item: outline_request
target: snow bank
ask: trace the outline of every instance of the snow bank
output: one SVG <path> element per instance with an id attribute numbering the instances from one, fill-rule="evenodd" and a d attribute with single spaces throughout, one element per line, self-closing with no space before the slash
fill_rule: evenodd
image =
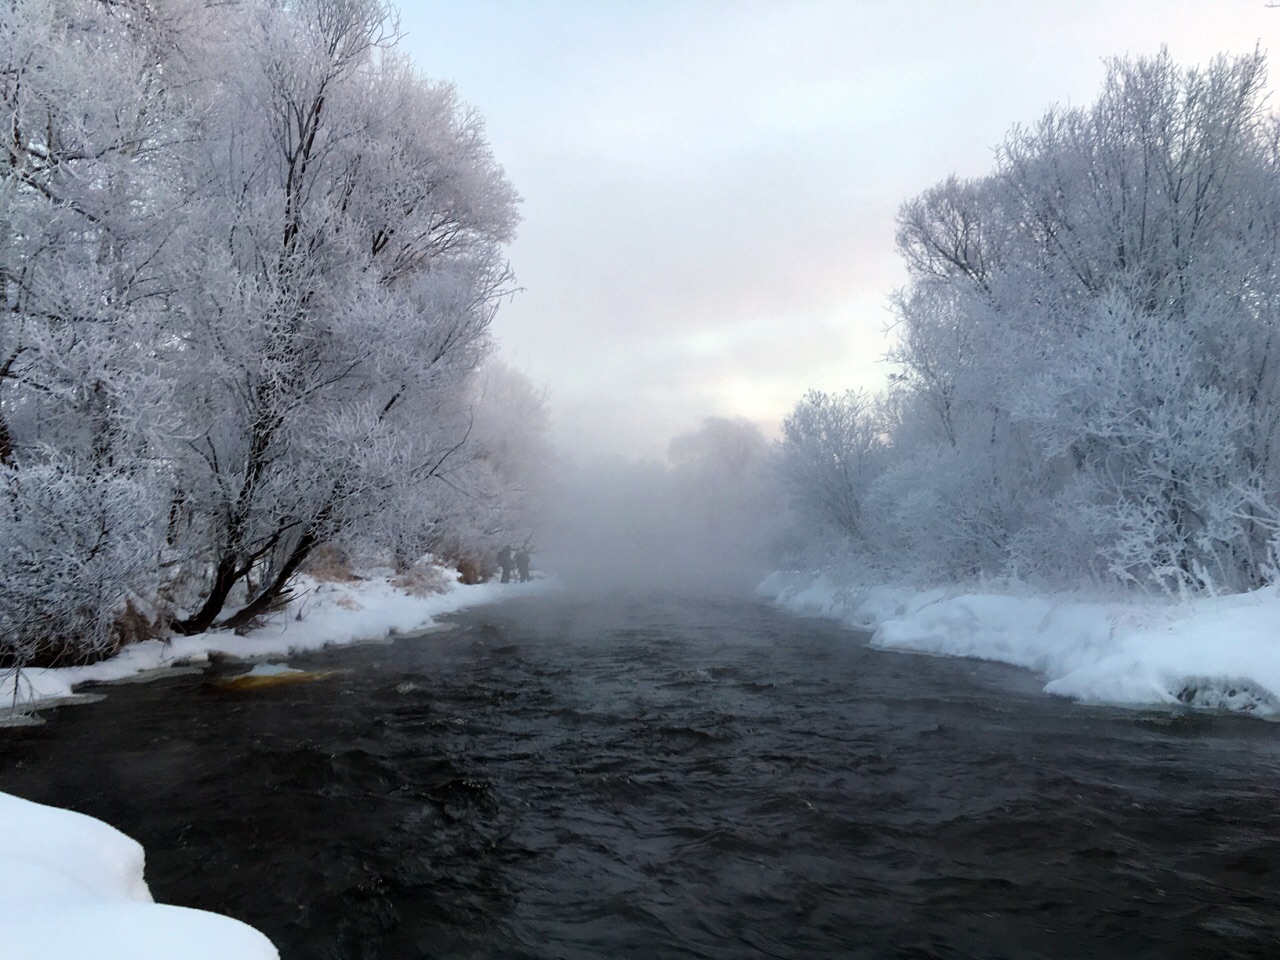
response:
<path id="1" fill-rule="evenodd" d="M 873 633 L 872 644 L 877 647 L 994 660 L 1032 669 L 1047 678 L 1046 692 L 1087 702 L 1123 705 L 1178 704 L 1272 716 L 1280 714 L 1280 584 L 1249 593 L 1180 603 L 1145 600 L 1091 603 L 1054 595 L 977 594 L 881 587 L 865 591 L 835 585 L 824 575 L 774 574 L 757 591 L 791 613 L 830 618 Z"/>
<path id="2" fill-rule="evenodd" d="M 266 625 L 241 636 L 230 633 L 211 633 L 131 644 L 114 657 L 92 665 L 52 669 L 25 669 L 17 676 L 12 672 L 0 674 L 0 709 L 16 704 L 20 707 L 71 697 L 77 684 L 93 681 L 115 681 L 175 665 L 205 662 L 211 653 L 251 659 L 315 650 L 329 646 L 384 639 L 394 634 L 410 634 L 431 628 L 438 617 L 467 607 L 546 590 L 550 581 L 540 580 L 524 583 L 465 585 L 451 582 L 444 593 L 415 596 L 392 585 L 392 571 L 382 569 L 350 582 L 319 581 L 306 577 L 299 578 L 294 602 Z"/>
<path id="3" fill-rule="evenodd" d="M 74 812 L 41 805 L 0 792 L 0 820 L 7 828 L 0 860 L 0 924 L 4 956 L 64 960 L 278 960 L 277 950 L 265 936 L 239 921 L 208 912 L 154 903 L 143 877 L 144 851 L 138 843 L 102 822 Z"/>

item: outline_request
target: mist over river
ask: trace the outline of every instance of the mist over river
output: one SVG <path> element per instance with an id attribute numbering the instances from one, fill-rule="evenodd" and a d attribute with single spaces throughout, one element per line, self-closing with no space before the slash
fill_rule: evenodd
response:
<path id="1" fill-rule="evenodd" d="M 1032 674 L 996 664 L 872 651 L 863 636 L 827 622 L 796 619 L 749 600 L 610 595 L 582 598 L 548 594 L 454 616 L 457 629 L 392 644 L 348 647 L 290 660 L 291 665 L 338 672 L 317 682 L 236 692 L 211 681 L 237 664 L 144 685 L 103 686 L 104 702 L 45 711 L 45 726 L 0 730 L 0 790 L 97 816 L 144 843 L 148 881 L 157 900 L 231 914 L 268 934 L 287 960 L 394 958 L 1074 958 L 1277 957 L 1280 947 L 1280 727 L 1236 716 L 1088 708 L 1044 696 Z"/>

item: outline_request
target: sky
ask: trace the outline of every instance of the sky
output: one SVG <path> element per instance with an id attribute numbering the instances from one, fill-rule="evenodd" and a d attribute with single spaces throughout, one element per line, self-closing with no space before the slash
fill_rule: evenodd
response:
<path id="1" fill-rule="evenodd" d="M 569 452 L 661 458 L 671 437 L 694 430 L 709 416 L 746 417 L 771 435 L 806 390 L 880 389 L 892 368 L 883 358 L 892 343 L 890 296 L 907 278 L 893 246 L 898 206 L 950 175 L 979 176 L 992 170 L 995 149 L 1014 123 L 1032 124 L 1053 104 L 1088 106 L 1100 93 L 1107 57 L 1153 55 L 1164 45 L 1180 65 L 1207 63 L 1215 54 L 1270 50 L 1280 59 L 1280 11 L 1259 0 L 753 0 L 398 0 L 403 49 L 431 79 L 448 80 L 484 116 L 492 149 L 522 197 L 522 225 L 508 253 L 520 291 L 501 308 L 493 327 L 502 357 L 548 388 L 556 438 Z"/>

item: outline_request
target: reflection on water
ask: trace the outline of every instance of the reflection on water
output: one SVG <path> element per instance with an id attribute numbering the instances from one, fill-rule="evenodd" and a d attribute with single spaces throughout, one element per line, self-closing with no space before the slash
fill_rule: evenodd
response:
<path id="1" fill-rule="evenodd" d="M 877 957 L 1276 957 L 1280 907 L 1280 757 L 1274 725 L 1225 716 L 1092 710 L 1045 698 L 1029 674 L 989 664 L 871 652 L 855 634 L 744 603 L 641 598 L 589 603 L 550 598 L 509 603 L 459 618 L 461 629 L 388 646 L 355 647 L 293 661 L 295 666 L 338 673 L 310 683 L 237 691 L 203 675 L 110 690 L 105 703 L 57 711 L 44 727 L 0 731 L 0 789 L 100 816 L 146 843 L 149 880 L 158 899 L 233 914 L 268 933 L 288 960 L 320 958 Z"/>

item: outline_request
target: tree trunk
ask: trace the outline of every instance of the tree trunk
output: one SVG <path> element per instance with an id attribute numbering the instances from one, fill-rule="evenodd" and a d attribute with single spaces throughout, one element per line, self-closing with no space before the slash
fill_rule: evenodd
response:
<path id="1" fill-rule="evenodd" d="M 271 582 L 259 592 L 257 596 L 239 611 L 219 623 L 218 627 L 222 628 L 237 629 L 246 625 L 255 618 L 269 611 L 284 591 L 289 581 L 320 541 L 310 529 L 300 539 L 287 559 Z"/>
<path id="2" fill-rule="evenodd" d="M 234 557 L 226 557 L 220 561 L 206 601 L 196 613 L 187 619 L 173 622 L 171 626 L 176 633 L 188 636 L 205 632 L 210 628 L 221 611 L 231 590 L 244 572 L 236 563 Z"/>

